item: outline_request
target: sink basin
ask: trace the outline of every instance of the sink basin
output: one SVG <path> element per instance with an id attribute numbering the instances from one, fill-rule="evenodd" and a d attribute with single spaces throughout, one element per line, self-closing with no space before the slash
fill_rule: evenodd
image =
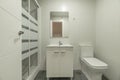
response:
<path id="1" fill-rule="evenodd" d="M 57 44 L 51 44 L 46 47 L 74 47 L 72 45 L 68 44 L 59 45 Z"/>

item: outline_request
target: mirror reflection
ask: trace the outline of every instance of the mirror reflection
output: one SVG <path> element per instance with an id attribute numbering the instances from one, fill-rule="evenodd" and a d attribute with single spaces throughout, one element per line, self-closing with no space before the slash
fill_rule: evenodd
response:
<path id="1" fill-rule="evenodd" d="M 52 21 L 52 33 L 53 37 L 62 37 L 62 20 L 61 22 L 59 21 Z"/>

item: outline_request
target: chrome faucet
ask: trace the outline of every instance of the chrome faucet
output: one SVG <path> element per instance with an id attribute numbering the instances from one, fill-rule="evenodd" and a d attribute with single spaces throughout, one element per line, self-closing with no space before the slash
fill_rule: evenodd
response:
<path id="1" fill-rule="evenodd" d="M 64 44 L 60 41 L 59 42 L 59 46 L 62 45 Z"/>

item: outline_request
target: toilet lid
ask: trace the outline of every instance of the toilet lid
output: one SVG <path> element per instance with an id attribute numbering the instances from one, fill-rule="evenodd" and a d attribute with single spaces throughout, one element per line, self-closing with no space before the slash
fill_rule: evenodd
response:
<path id="1" fill-rule="evenodd" d="M 83 61 L 87 64 L 89 64 L 87 65 L 93 67 L 91 68 L 102 69 L 107 69 L 107 66 L 109 66 L 105 63 L 96 58 L 83 58 Z"/>

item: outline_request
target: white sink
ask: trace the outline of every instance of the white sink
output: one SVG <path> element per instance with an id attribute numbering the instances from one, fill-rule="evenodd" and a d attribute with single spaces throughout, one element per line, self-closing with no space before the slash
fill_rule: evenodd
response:
<path id="1" fill-rule="evenodd" d="M 72 45 L 68 44 L 59 45 L 57 44 L 51 44 L 46 47 L 74 47 Z"/>

